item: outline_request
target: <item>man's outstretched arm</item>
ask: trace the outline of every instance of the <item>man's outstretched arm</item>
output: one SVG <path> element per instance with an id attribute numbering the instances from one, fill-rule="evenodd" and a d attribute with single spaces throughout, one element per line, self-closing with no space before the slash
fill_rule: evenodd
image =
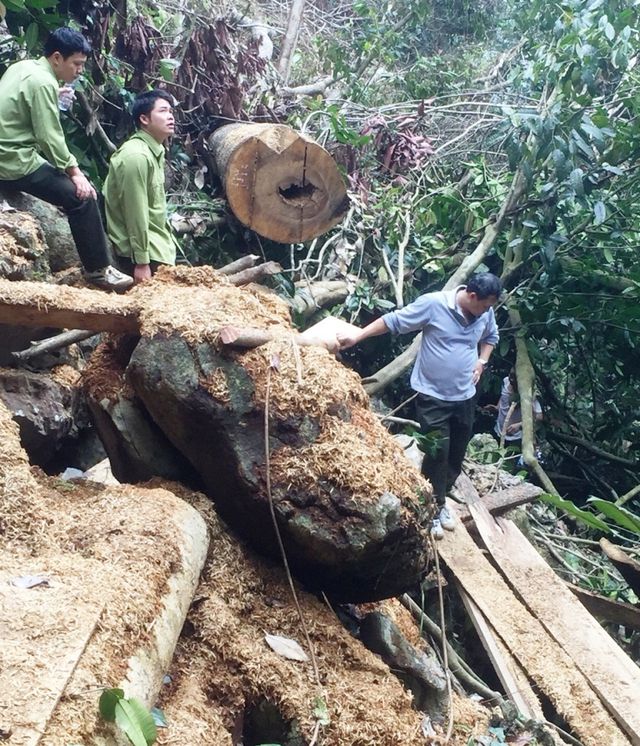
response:
<path id="1" fill-rule="evenodd" d="M 382 317 L 372 322 L 365 327 L 354 332 L 343 333 L 341 332 L 336 335 L 341 350 L 349 348 L 370 337 L 382 335 L 389 332 L 389 330 Z"/>

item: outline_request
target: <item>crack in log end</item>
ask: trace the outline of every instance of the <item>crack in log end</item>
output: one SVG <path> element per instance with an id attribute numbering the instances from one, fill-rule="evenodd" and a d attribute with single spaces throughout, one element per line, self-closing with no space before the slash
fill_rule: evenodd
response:
<path id="1" fill-rule="evenodd" d="M 278 192 L 285 202 L 295 207 L 304 206 L 312 201 L 313 195 L 317 191 L 317 187 L 313 183 L 309 182 L 301 184 L 294 182 L 289 184 L 286 188 L 279 187 Z"/>

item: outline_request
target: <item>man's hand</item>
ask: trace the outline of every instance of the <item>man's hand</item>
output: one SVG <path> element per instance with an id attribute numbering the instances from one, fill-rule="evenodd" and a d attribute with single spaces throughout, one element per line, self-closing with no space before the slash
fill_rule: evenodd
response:
<path id="1" fill-rule="evenodd" d="M 134 268 L 134 283 L 137 284 L 141 283 L 152 278 L 152 276 L 150 264 L 136 264 Z"/>
<path id="2" fill-rule="evenodd" d="M 481 377 L 484 370 L 485 365 L 479 360 L 475 364 L 472 376 L 472 383 L 476 386 Z"/>
<path id="3" fill-rule="evenodd" d="M 78 169 L 73 173 L 68 175 L 74 184 L 76 191 L 76 195 L 79 199 L 84 200 L 91 198 L 96 199 L 96 191 L 84 174 Z"/>
<path id="4" fill-rule="evenodd" d="M 340 350 L 348 349 L 356 344 L 360 341 L 360 329 L 356 332 L 338 332 L 336 335 L 337 342 Z"/>

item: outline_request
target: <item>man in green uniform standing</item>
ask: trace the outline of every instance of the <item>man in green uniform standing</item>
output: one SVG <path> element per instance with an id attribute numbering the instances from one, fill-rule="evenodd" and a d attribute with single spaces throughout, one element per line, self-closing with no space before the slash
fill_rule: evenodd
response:
<path id="1" fill-rule="evenodd" d="M 112 155 L 104 190 L 108 234 L 114 245 L 121 268 L 132 274 L 136 283 L 149 279 L 159 265 L 174 265 L 176 258 L 176 244 L 167 221 L 166 200 L 164 184 L 165 142 L 174 133 L 173 98 L 164 90 L 151 90 L 139 95 L 132 104 L 132 114 L 137 131 Z"/>
<path id="2" fill-rule="evenodd" d="M 60 82 L 71 83 L 81 74 L 91 49 L 87 41 L 79 32 L 63 27 L 52 32 L 45 43 L 44 56 L 37 60 L 24 60 L 10 66 L 0 81 L 0 188 L 26 192 L 63 209 L 67 216 L 71 230 L 88 282 L 104 289 L 123 290 L 132 285 L 132 279 L 111 265 L 110 254 L 98 207 L 94 188 L 82 172 L 67 146 L 60 122 L 59 107 Z"/>

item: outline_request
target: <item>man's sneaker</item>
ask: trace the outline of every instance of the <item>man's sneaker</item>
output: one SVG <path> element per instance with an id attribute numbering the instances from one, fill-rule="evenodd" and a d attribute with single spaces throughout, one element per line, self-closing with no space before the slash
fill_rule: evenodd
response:
<path id="1" fill-rule="evenodd" d="M 123 273 L 111 265 L 109 265 L 99 270 L 85 273 L 85 279 L 90 284 L 105 290 L 122 291 L 132 286 L 134 281 L 132 277 Z"/>
<path id="2" fill-rule="evenodd" d="M 445 506 L 440 509 L 438 516 L 438 520 L 444 530 L 455 531 L 455 520 L 448 507 Z"/>
<path id="3" fill-rule="evenodd" d="M 436 540 L 440 540 L 444 538 L 444 531 L 441 524 L 440 520 L 437 518 L 433 518 L 431 526 L 431 536 Z"/>

